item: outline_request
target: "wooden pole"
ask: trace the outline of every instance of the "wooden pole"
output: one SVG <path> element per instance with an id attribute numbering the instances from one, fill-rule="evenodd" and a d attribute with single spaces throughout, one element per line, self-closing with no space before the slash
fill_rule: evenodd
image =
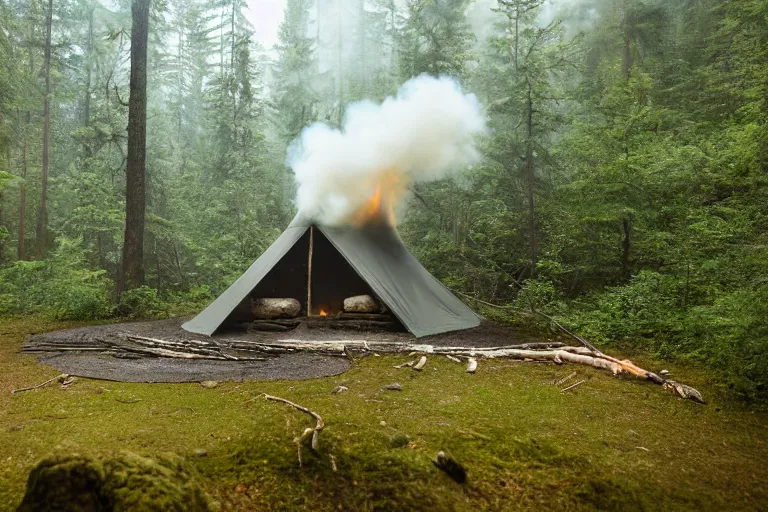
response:
<path id="1" fill-rule="evenodd" d="M 312 271 L 313 249 L 313 226 L 310 226 L 309 244 L 308 259 L 308 272 L 307 295 L 307 317 L 312 316 Z"/>

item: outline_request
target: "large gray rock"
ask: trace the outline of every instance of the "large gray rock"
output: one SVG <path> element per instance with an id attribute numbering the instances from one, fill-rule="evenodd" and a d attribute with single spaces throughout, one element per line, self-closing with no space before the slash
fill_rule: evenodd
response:
<path id="1" fill-rule="evenodd" d="M 300 314 L 301 309 L 301 305 L 298 300 L 290 298 L 261 298 L 252 300 L 252 312 L 255 317 L 261 319 L 294 318 Z"/>
<path id="2" fill-rule="evenodd" d="M 344 312 L 355 313 L 378 313 L 381 309 L 378 303 L 369 295 L 360 295 L 347 298 L 344 300 L 343 305 Z"/>

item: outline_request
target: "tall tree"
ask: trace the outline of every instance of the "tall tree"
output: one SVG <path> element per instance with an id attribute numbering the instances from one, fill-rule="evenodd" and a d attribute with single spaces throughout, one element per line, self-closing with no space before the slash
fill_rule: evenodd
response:
<path id="1" fill-rule="evenodd" d="M 287 144 L 299 134 L 302 128 L 316 118 L 316 105 L 318 101 L 312 82 L 315 77 L 315 41 L 308 36 L 310 2 L 306 0 L 288 0 L 286 7 L 284 20 L 279 29 L 279 41 L 277 47 L 278 56 L 275 68 L 272 101 L 275 111 L 275 122 L 282 140 Z"/>
<path id="2" fill-rule="evenodd" d="M 37 251 L 40 257 L 44 256 L 47 248 L 48 228 L 48 206 L 47 202 L 49 169 L 49 152 L 51 119 L 50 112 L 50 96 L 51 92 L 50 81 L 51 55 L 53 0 L 48 0 L 48 5 L 46 21 L 46 30 L 44 56 L 44 74 L 45 84 L 43 118 L 43 130 L 41 176 L 41 194 L 37 220 L 36 235 Z"/>
<path id="3" fill-rule="evenodd" d="M 126 175 L 126 212 L 125 231 L 122 258 L 122 288 L 126 290 L 141 286 L 144 281 L 144 237 L 146 202 L 146 122 L 147 100 L 147 52 L 150 0 L 133 0 L 132 5 L 131 64 Z"/>

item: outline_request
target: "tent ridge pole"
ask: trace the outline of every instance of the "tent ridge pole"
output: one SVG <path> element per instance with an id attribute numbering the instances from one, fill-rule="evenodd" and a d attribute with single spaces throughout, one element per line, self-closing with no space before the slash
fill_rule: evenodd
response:
<path id="1" fill-rule="evenodd" d="M 312 316 L 312 271 L 313 249 L 313 233 L 314 229 L 313 226 L 310 226 L 309 242 L 308 261 L 308 270 L 307 293 L 307 317 Z"/>

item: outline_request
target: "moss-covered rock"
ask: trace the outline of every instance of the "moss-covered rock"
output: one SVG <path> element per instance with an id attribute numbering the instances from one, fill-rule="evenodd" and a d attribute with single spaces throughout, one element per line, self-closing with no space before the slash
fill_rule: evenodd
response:
<path id="1" fill-rule="evenodd" d="M 125 452 L 114 458 L 96 459 L 77 454 L 54 454 L 41 461 L 30 473 L 24 498 L 18 509 L 19 512 L 72 511 L 206 511 L 212 510 L 211 504 L 185 467 L 181 458 L 172 456 L 149 458 Z"/>

